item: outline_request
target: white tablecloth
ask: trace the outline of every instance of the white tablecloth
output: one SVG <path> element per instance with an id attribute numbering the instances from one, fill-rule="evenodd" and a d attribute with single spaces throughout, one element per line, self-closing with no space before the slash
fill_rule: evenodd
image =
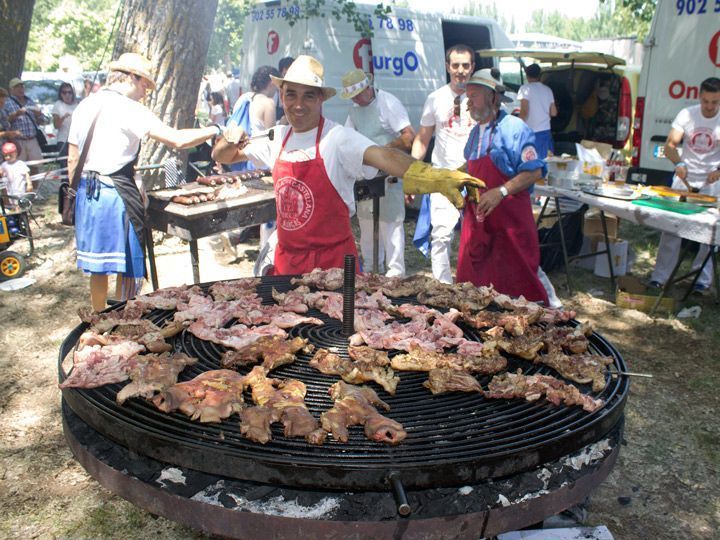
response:
<path id="1" fill-rule="evenodd" d="M 654 208 L 632 204 L 630 201 L 619 200 L 591 195 L 578 190 L 572 190 L 544 185 L 536 185 L 534 194 L 547 197 L 566 197 L 589 205 L 640 225 L 671 233 L 683 238 L 705 244 L 720 245 L 720 214 L 715 207 L 696 214 L 685 215 Z"/>

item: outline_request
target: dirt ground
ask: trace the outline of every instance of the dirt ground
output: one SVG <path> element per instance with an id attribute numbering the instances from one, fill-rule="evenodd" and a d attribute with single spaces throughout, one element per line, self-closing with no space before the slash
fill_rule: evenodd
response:
<path id="1" fill-rule="evenodd" d="M 718 307 L 708 297 L 690 299 L 704 309 L 700 319 L 652 318 L 640 312 L 620 309 L 609 301 L 608 282 L 578 268 L 573 274 L 577 291 L 571 297 L 566 293 L 562 272 L 551 275 L 566 306 L 577 310 L 579 319 L 589 319 L 597 330 L 619 349 L 633 372 L 653 374 L 654 378 L 633 378 L 626 410 L 625 439 L 616 468 L 586 503 L 588 525 L 606 525 L 617 539 L 658 538 L 717 538 L 720 527 L 720 434 L 718 385 Z M 79 323 L 75 311 L 88 302 L 87 280 L 75 267 L 73 231 L 60 224 L 50 195 L 34 208 L 38 223 L 34 228 L 38 246 L 27 275 L 37 281 L 33 286 L 14 292 L 0 292 L 0 333 L 3 349 L 0 361 L 0 538 L 198 538 L 204 536 L 177 524 L 151 515 L 103 489 L 74 459 L 63 438 L 57 382 L 57 355 L 62 340 Z M 245 257 L 215 256 L 208 247 L 201 254 L 201 278 L 205 281 L 250 275 L 255 248 L 248 243 Z M 191 281 L 187 247 L 170 238 L 157 248 L 161 287 Z M 636 236 L 634 272 L 643 277 L 652 262 L 653 235 L 627 229 L 625 233 Z M 430 271 L 428 263 L 408 250 L 409 273 Z"/>

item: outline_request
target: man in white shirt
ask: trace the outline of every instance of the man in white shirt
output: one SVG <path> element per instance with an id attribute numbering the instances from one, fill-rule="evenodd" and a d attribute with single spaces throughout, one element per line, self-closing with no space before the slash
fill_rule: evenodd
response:
<path id="1" fill-rule="evenodd" d="M 302 54 L 292 64 L 283 78 L 272 77 L 281 92 L 281 98 L 289 124 L 273 128 L 273 139 L 262 138 L 249 141 L 246 133 L 240 128 L 231 128 L 217 142 L 213 150 L 213 159 L 223 163 L 251 160 L 258 166 L 271 166 L 276 198 L 278 244 L 275 251 L 273 274 L 296 274 L 308 272 L 318 267 L 323 269 L 343 267 L 345 254 L 358 256 L 349 220 L 355 210 L 354 185 L 356 179 L 375 177 L 379 168 L 391 175 L 404 178 L 404 192 L 412 194 L 442 192 L 459 206 L 464 204 L 460 190 L 466 185 L 484 187 L 484 183 L 458 171 L 434 169 L 396 149 L 379 146 L 361 134 L 324 118 L 322 114 L 322 103 L 336 94 L 335 89 L 324 85 L 324 68 L 315 58 Z"/>
<path id="2" fill-rule="evenodd" d="M 415 133 L 411 126 L 407 110 L 397 97 L 388 92 L 373 87 L 373 74 L 367 74 L 358 68 L 345 74 L 342 79 L 343 89 L 340 97 L 354 101 L 344 126 L 354 129 L 379 145 L 399 149 L 405 152 L 410 150 Z M 385 267 L 385 274 L 389 277 L 404 277 L 405 273 L 404 252 L 405 238 L 403 223 L 405 215 L 405 203 L 401 180 L 392 182 L 385 181 L 385 196 L 380 198 L 379 219 L 378 269 Z M 373 201 L 366 200 L 357 202 L 357 213 L 361 231 L 360 244 L 365 270 L 370 270 L 373 250 Z"/>
<path id="3" fill-rule="evenodd" d="M 528 83 L 521 86 L 518 92 L 518 98 L 520 102 L 520 118 L 535 132 L 536 146 L 539 158 L 544 159 L 550 151 L 554 150 L 551 131 L 550 118 L 557 116 L 557 109 L 552 91 L 548 86 L 540 82 L 541 69 L 539 65 L 534 63 L 525 68 Z"/>
<path id="4" fill-rule="evenodd" d="M 701 83 L 699 96 L 700 104 L 682 109 L 674 120 L 665 145 L 665 155 L 675 165 L 672 189 L 686 189 L 713 196 L 720 196 L 720 106 L 720 78 L 710 77 Z M 662 233 L 658 248 L 655 268 L 652 275 L 650 284 L 660 289 L 669 278 L 678 258 L 681 244 L 681 238 L 668 233 Z M 708 290 L 713 280 L 712 267 L 709 261 L 704 267 L 695 285 L 695 290 L 701 293 Z M 693 270 L 697 269 L 708 254 L 709 246 L 702 244 L 693 264 Z M 682 155 L 678 148 L 682 144 Z"/>
<path id="5" fill-rule="evenodd" d="M 446 69 L 450 76 L 450 83 L 432 92 L 426 100 L 421 117 L 419 130 L 413 143 L 411 154 L 416 159 L 424 159 L 432 136 L 435 135 L 435 143 L 431 160 L 433 166 L 454 169 L 463 165 L 465 161 L 463 153 L 468 136 L 475 123 L 467 109 L 467 99 L 465 95 L 465 85 L 474 70 L 474 51 L 466 45 L 458 44 L 449 48 L 446 52 Z M 455 228 L 460 215 L 455 206 L 440 193 L 431 193 L 429 197 L 430 231 L 430 253 L 433 276 L 443 283 L 453 283 L 453 278 L 450 263 L 450 250 Z M 424 200 L 414 240 L 415 245 L 422 248 L 426 235 L 426 225 L 425 210 L 428 202 Z"/>

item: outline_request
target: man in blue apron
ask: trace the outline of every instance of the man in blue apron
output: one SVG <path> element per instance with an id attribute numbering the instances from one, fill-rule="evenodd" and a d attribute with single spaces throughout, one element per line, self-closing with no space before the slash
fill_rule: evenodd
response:
<path id="1" fill-rule="evenodd" d="M 388 92 L 374 88 L 372 74 L 367 74 L 358 68 L 345 74 L 342 79 L 343 90 L 340 97 L 353 100 L 345 125 L 361 133 L 377 144 L 409 152 L 415 135 L 406 109 L 399 99 Z M 385 196 L 380 198 L 379 221 L 378 269 L 385 267 L 385 274 L 389 277 L 404 277 L 405 273 L 404 250 L 405 244 L 405 234 L 403 224 L 405 213 L 404 195 L 401 181 L 385 181 Z M 361 231 L 360 246 L 365 268 L 369 271 L 373 248 L 373 201 L 367 200 L 357 202 L 357 213 Z"/>

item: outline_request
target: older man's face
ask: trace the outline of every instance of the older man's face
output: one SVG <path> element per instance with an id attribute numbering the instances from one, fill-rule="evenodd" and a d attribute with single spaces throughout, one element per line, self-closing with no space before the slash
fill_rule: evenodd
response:
<path id="1" fill-rule="evenodd" d="M 321 89 L 305 85 L 289 82 L 284 82 L 282 87 L 281 96 L 285 113 L 289 123 L 296 132 L 303 132 L 312 130 L 318 126 L 322 112 L 323 95 Z"/>
<path id="2" fill-rule="evenodd" d="M 466 93 L 468 110 L 473 119 L 479 123 L 483 124 L 491 120 L 494 115 L 495 109 L 495 105 L 493 100 L 494 92 L 485 86 L 479 85 L 471 84 L 467 86 Z"/>
<path id="3" fill-rule="evenodd" d="M 20 83 L 10 89 L 10 93 L 15 97 L 24 97 L 25 93 L 24 84 Z"/>
<path id="4" fill-rule="evenodd" d="M 373 86 L 367 86 L 364 90 L 354 97 L 352 99 L 353 102 L 362 107 L 368 106 L 375 98 L 375 92 Z"/>

